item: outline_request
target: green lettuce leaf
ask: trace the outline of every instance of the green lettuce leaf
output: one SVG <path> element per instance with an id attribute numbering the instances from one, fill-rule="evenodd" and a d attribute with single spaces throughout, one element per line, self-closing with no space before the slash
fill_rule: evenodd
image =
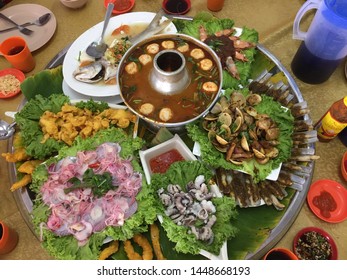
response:
<path id="1" fill-rule="evenodd" d="M 47 97 L 53 94 L 59 94 L 63 95 L 62 84 L 63 80 L 62 67 L 61 65 L 51 69 L 45 69 L 34 75 L 26 78 L 21 85 L 21 91 L 28 101 L 35 97 L 37 95 L 41 95 Z"/>
<path id="2" fill-rule="evenodd" d="M 58 237 L 44 226 L 47 221 L 50 214 L 49 206 L 44 204 L 39 190 L 48 177 L 47 166 L 67 156 L 74 156 L 79 151 L 88 150 L 92 150 L 99 145 L 106 142 L 117 142 L 122 146 L 121 157 L 126 158 L 131 157 L 134 170 L 144 173 L 136 155 L 139 149 L 143 148 L 144 142 L 141 138 L 132 138 L 127 136 L 122 129 L 115 128 L 100 131 L 93 137 L 86 139 L 82 139 L 79 137 L 72 147 L 65 147 L 59 151 L 57 156 L 48 160 L 43 164 L 36 168 L 32 176 L 33 180 L 30 188 L 36 195 L 33 208 L 32 216 L 32 220 L 38 235 L 42 235 L 42 246 L 54 257 L 58 259 L 98 259 L 102 245 L 106 237 L 110 237 L 115 240 L 124 240 L 132 238 L 134 234 L 147 231 L 148 229 L 148 224 L 152 224 L 156 219 L 156 210 L 153 206 L 155 202 L 152 191 L 147 185 L 144 174 L 142 181 L 142 187 L 136 198 L 138 205 L 137 212 L 127 219 L 122 227 L 106 227 L 103 231 L 92 234 L 87 243 L 83 246 L 78 246 L 77 240 L 72 236 Z"/>
<path id="3" fill-rule="evenodd" d="M 221 247 L 225 241 L 235 236 L 238 230 L 233 225 L 231 221 L 237 217 L 237 215 L 235 200 L 230 197 L 213 198 L 212 201 L 216 208 L 216 214 L 217 220 L 212 229 L 215 235 L 214 240 L 210 245 L 197 239 L 193 234 L 189 232 L 189 228 L 175 224 L 170 217 L 166 216 L 164 207 L 160 201 L 159 197 L 156 194 L 156 207 L 163 218 L 162 226 L 166 232 L 169 240 L 175 243 L 175 250 L 178 252 L 195 254 L 199 254 L 200 250 L 203 249 L 216 255 L 219 255 Z M 150 188 L 152 188 L 155 193 L 161 188 L 165 187 L 170 184 L 176 184 L 180 185 L 183 191 L 186 191 L 185 186 L 190 181 L 194 181 L 198 175 L 204 175 L 207 183 L 211 179 L 213 175 L 210 169 L 200 161 L 182 161 L 173 163 L 165 174 L 153 174 L 151 180 Z"/>

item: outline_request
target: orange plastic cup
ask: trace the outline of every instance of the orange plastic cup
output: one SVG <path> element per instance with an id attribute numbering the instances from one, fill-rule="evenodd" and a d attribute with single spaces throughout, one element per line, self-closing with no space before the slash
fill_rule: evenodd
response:
<path id="1" fill-rule="evenodd" d="M 7 39 L 2 42 L 0 46 L 0 51 L 2 54 L 13 67 L 20 70 L 24 72 L 30 72 L 35 66 L 35 61 L 30 50 L 29 50 L 28 46 L 26 42 L 22 37 L 15 36 Z"/>
<path id="2" fill-rule="evenodd" d="M 265 260 L 298 260 L 298 258 L 291 250 L 284 248 L 273 248 L 267 252 L 263 258 Z"/>
<path id="3" fill-rule="evenodd" d="M 18 240 L 18 233 L 13 229 L 9 227 L 4 223 L 0 221 L 0 255 L 6 254 L 10 252 L 17 246 Z"/>
<path id="4" fill-rule="evenodd" d="M 224 4 L 224 0 L 207 0 L 207 8 L 211 11 L 215 12 L 219 11 L 223 8 Z"/>

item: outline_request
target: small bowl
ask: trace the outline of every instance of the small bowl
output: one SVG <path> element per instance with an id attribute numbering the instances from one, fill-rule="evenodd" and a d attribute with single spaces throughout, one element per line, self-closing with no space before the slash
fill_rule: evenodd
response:
<path id="1" fill-rule="evenodd" d="M 190 10 L 191 6 L 191 1 L 189 0 L 165 0 L 162 2 L 162 6 L 164 10 L 167 14 L 180 15 L 185 14 Z"/>
<path id="2" fill-rule="evenodd" d="M 298 243 L 300 239 L 301 237 L 301 239 L 307 234 L 311 233 L 318 234 L 321 236 L 323 236 L 330 245 L 331 249 L 330 255 L 326 258 L 329 260 L 337 260 L 338 256 L 337 246 L 336 245 L 333 239 L 328 233 L 321 229 L 316 227 L 306 227 L 299 231 L 296 235 L 293 242 L 293 250 L 296 255 L 300 260 L 302 259 L 315 260 L 319 259 L 318 255 L 317 257 L 312 256 L 307 258 L 301 258 L 299 253 L 297 252 L 298 248 Z M 312 248 L 312 243 L 311 245 L 307 248 Z M 308 244 L 310 243 L 308 242 L 304 242 Z"/>
<path id="3" fill-rule="evenodd" d="M 104 0 L 104 5 L 106 9 L 107 6 L 109 2 L 110 4 L 110 2 L 114 4 L 114 8 L 112 12 L 112 13 L 116 15 L 126 13 L 130 11 L 134 6 L 135 4 L 135 0 Z M 123 4 L 126 3 L 126 5 Z M 122 6 L 123 5 L 125 6 Z"/>
<path id="4" fill-rule="evenodd" d="M 286 248 L 273 248 L 267 252 L 263 258 L 263 260 L 298 260 L 298 257 L 290 250 Z"/>
<path id="5" fill-rule="evenodd" d="M 7 76 L 5 75 L 10 75 L 14 76 L 18 81 L 19 79 L 20 84 L 26 79 L 25 74 L 21 71 L 17 69 L 13 68 L 8 68 L 6 69 L 0 70 L 0 77 Z M 0 91 L 0 98 L 3 99 L 12 97 L 20 93 L 21 91 L 20 85 L 19 87 L 14 90 L 13 91 L 6 94 L 3 93 L 5 92 Z"/>
<path id="6" fill-rule="evenodd" d="M 333 180 L 326 179 L 322 179 L 316 181 L 311 185 L 307 195 L 307 202 L 311 210 L 317 217 L 326 222 L 331 223 L 337 223 L 342 222 L 347 219 L 347 190 L 339 183 Z M 335 209 L 328 212 L 326 211 L 321 211 L 321 209 L 315 205 L 315 200 L 318 201 L 318 199 L 327 201 L 329 199 L 330 201 L 332 197 L 336 205 Z"/>
<path id="7" fill-rule="evenodd" d="M 151 177 L 153 173 L 150 167 L 150 161 L 155 157 L 163 154 L 171 150 L 176 149 L 181 155 L 185 160 L 196 160 L 195 156 L 179 136 L 178 134 L 175 134 L 174 137 L 168 140 L 149 149 L 139 152 L 141 162 L 143 167 L 147 182 L 150 183 Z"/>
<path id="8" fill-rule="evenodd" d="M 343 177 L 347 182 L 347 151 L 346 151 L 343 156 L 341 162 L 341 172 Z"/>
<path id="9" fill-rule="evenodd" d="M 61 3 L 65 6 L 69 8 L 76 9 L 83 7 L 88 1 L 89 0 L 60 0 Z"/>

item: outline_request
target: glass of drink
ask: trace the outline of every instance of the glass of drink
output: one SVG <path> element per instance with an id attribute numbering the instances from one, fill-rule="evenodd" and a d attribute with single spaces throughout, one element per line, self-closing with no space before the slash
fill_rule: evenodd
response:
<path id="1" fill-rule="evenodd" d="M 1 43 L 0 47 L 0 51 L 2 54 L 13 67 L 20 70 L 24 72 L 30 72 L 35 66 L 35 61 L 33 57 L 25 40 L 21 37 L 14 36 L 7 39 Z"/>

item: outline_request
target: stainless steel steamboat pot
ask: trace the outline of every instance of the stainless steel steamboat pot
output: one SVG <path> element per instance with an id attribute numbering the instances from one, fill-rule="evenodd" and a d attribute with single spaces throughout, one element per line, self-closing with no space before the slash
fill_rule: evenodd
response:
<path id="1" fill-rule="evenodd" d="M 174 132 L 179 132 L 184 131 L 185 125 L 205 116 L 214 105 L 220 96 L 223 81 L 222 68 L 219 58 L 211 48 L 202 42 L 190 36 L 182 34 L 161 34 L 143 40 L 133 45 L 125 54 L 122 58 L 119 64 L 119 70 L 117 74 L 117 84 L 120 90 L 120 95 L 123 101 L 129 109 L 137 115 L 145 122 L 150 130 L 156 131 L 163 126 Z M 147 114 L 140 111 L 138 103 L 129 100 L 127 89 L 130 87 L 125 85 L 124 80 L 124 75 L 128 75 L 127 66 L 130 62 L 136 61 L 139 66 L 138 71 L 142 71 L 138 57 L 141 50 L 146 54 L 149 53 L 144 49 L 155 44 L 160 45 L 158 42 L 171 42 L 175 41 L 175 47 L 162 47 L 155 53 L 151 53 L 151 70 L 141 74 L 141 81 L 133 87 L 143 87 L 142 83 L 150 84 L 149 90 L 146 90 L 146 95 L 162 95 L 164 101 L 162 105 L 157 106 L 153 109 L 157 111 L 165 107 L 166 102 L 176 102 L 173 106 L 180 106 L 177 102 L 177 96 L 188 90 L 196 80 L 192 73 L 191 68 L 188 68 L 188 64 L 192 62 L 200 65 L 203 58 L 191 57 L 192 48 L 200 49 L 209 57 L 213 64 L 213 70 L 204 70 L 204 73 L 214 73 L 214 83 L 217 87 L 211 100 L 198 112 L 193 112 L 187 119 L 180 121 L 163 121 L 153 116 L 153 114 Z M 185 42 L 189 44 L 191 48 L 187 51 L 183 51 L 178 48 L 180 42 Z M 195 87 L 197 92 L 201 84 Z M 175 101 L 169 101 L 176 97 Z M 141 99 L 141 96 L 135 100 Z"/>

